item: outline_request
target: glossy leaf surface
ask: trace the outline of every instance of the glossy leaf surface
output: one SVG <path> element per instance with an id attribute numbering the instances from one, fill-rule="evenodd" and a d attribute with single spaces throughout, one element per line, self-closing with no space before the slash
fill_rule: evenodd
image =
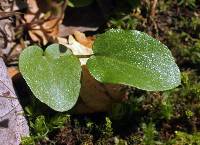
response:
<path id="1" fill-rule="evenodd" d="M 80 85 L 81 67 L 79 60 L 74 56 L 68 52 L 61 53 L 62 49 L 61 45 L 53 44 L 48 47 L 44 53 L 41 48 L 37 46 L 31 46 L 25 49 L 20 56 L 19 63 L 19 67 L 22 74 L 33 93 L 38 99 L 49 106 L 55 110 L 60 111 L 66 111 L 72 108 L 75 104 L 78 98 L 80 89 Z"/>
<path id="2" fill-rule="evenodd" d="M 89 70 L 94 77 L 98 80 L 102 82 L 109 83 L 118 83 L 132 86 L 136 87 L 140 89 L 151 91 L 161 91 L 171 89 L 179 85 L 180 83 L 180 72 L 171 53 L 167 47 L 163 44 L 145 33 L 134 30 L 128 31 L 117 29 L 112 29 L 101 35 L 95 40 L 93 47 L 94 55 L 89 59 L 87 63 Z"/>

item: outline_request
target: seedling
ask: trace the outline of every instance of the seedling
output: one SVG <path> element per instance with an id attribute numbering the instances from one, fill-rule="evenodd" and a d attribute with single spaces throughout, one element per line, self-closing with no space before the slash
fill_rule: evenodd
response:
<path id="1" fill-rule="evenodd" d="M 98 36 L 93 45 L 93 54 L 84 56 L 89 58 L 86 64 L 92 76 L 97 80 L 104 83 L 121 84 L 132 86 L 143 90 L 152 91 L 162 91 L 171 89 L 178 86 L 180 83 L 180 72 L 169 49 L 162 43 L 143 32 L 132 30 L 112 29 Z M 30 46 L 23 51 L 19 59 L 19 68 L 24 78 L 32 91 L 37 98 L 55 110 L 60 111 L 65 111 L 69 110 L 74 106 L 78 99 L 81 86 L 80 82 L 81 76 L 81 65 L 78 57 L 68 51 L 61 53 L 59 44 L 55 44 L 48 46 L 44 52 L 39 46 Z"/>

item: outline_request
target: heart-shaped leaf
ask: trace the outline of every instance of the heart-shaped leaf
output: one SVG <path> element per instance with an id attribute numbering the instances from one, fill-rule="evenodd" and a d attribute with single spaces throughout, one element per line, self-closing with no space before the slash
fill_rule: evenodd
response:
<path id="1" fill-rule="evenodd" d="M 118 83 L 133 86 L 145 90 L 154 91 L 158 91 L 167 90 L 175 87 L 180 84 L 180 73 L 179 69 L 176 64 L 172 55 L 168 48 L 157 40 L 153 38 L 145 33 L 134 30 L 128 31 L 117 29 L 112 29 L 105 33 L 100 35 L 96 40 L 93 45 L 94 56 L 90 57 L 87 63 L 89 70 L 94 77 L 98 80 L 102 82 L 109 83 Z"/>
<path id="2" fill-rule="evenodd" d="M 78 98 L 80 89 L 80 85 L 81 67 L 79 60 L 74 56 L 68 52 L 62 53 L 62 45 L 54 44 L 46 48 L 45 53 L 41 48 L 37 46 L 31 46 L 25 49 L 20 56 L 19 63 L 19 67 L 22 74 L 33 93 L 41 102 L 43 102 L 55 110 L 60 111 L 66 111 L 72 108 L 75 104 Z"/>

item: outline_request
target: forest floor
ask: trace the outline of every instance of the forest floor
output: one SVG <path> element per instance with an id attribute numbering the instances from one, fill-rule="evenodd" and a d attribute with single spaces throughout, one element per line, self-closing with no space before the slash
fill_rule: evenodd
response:
<path id="1" fill-rule="evenodd" d="M 95 20 L 84 20 L 91 24 L 78 29 L 83 30 L 87 36 L 94 36 L 111 28 L 134 29 L 146 32 L 169 47 L 181 71 L 182 83 L 179 87 L 168 91 L 160 92 L 148 92 L 139 90 L 135 88 L 130 88 L 127 90 L 128 100 L 115 106 L 111 112 L 105 113 L 100 113 L 77 115 L 70 115 L 66 113 L 59 113 L 49 109 L 33 97 L 32 101 L 22 102 L 29 124 L 31 133 L 30 137 L 23 138 L 22 145 L 29 145 L 33 144 L 42 145 L 48 144 L 65 145 L 127 145 L 142 144 L 146 145 L 165 144 L 179 145 L 192 144 L 196 145 L 200 144 L 200 2 L 197 0 L 163 0 L 148 2 L 144 0 L 140 2 L 136 0 L 132 4 L 129 0 L 123 2 L 117 1 L 113 5 L 109 5 L 102 9 L 103 6 L 96 3 L 92 4 L 86 8 L 93 8 L 87 11 L 81 10 L 85 8 L 65 8 L 66 16 L 69 20 L 65 21 L 66 25 L 71 25 L 70 20 L 73 20 L 73 16 L 68 16 L 80 10 L 84 16 L 91 16 Z M 33 37 L 29 36 L 27 31 L 28 27 L 21 32 L 18 28 L 18 38 L 15 42 L 21 45 L 28 43 L 32 44 Z M 7 55 L 4 59 L 9 69 L 17 66 L 18 55 Z M 28 94 L 26 93 L 27 86 L 20 86 L 14 81 L 16 89 L 19 95 L 24 96 Z M 100 7 L 104 16 L 100 18 L 93 17 L 94 7 Z M 46 38 L 41 38 L 39 45 L 44 46 L 49 44 L 43 44 Z M 74 26 L 85 23 L 80 20 L 77 25 L 74 21 Z M 154 9 L 153 2 L 157 2 Z M 96 31 L 91 32 L 90 30 L 96 29 L 98 27 Z M 90 29 L 87 32 L 86 27 Z"/>

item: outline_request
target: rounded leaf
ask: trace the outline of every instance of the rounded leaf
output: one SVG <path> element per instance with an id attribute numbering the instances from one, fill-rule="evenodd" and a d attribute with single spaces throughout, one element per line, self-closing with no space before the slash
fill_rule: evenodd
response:
<path id="1" fill-rule="evenodd" d="M 62 48 L 63 46 L 56 44 L 47 47 L 45 53 L 41 48 L 37 46 L 31 46 L 25 49 L 20 56 L 19 61 L 19 65 L 20 71 L 35 96 L 42 102 L 46 104 L 56 111 L 66 111 L 72 108 L 75 104 L 78 98 L 80 89 L 80 85 L 81 67 L 79 60 L 74 56 L 69 53 L 61 53 Z"/>
<path id="2" fill-rule="evenodd" d="M 151 91 L 161 91 L 171 89 L 179 85 L 180 83 L 180 72 L 170 51 L 166 46 L 159 41 L 153 38 L 145 33 L 139 31 L 133 30 L 112 29 L 101 35 L 94 42 L 93 46 L 94 56 L 90 57 L 87 63 L 89 70 L 94 77 L 98 80 L 102 82 L 109 83 L 116 83 L 128 85 L 136 87 L 140 89 Z"/>

